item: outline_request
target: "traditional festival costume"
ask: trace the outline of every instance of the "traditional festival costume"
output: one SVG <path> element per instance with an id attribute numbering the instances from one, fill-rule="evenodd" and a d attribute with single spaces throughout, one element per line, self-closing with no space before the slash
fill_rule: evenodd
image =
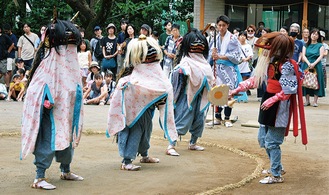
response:
<path id="1" fill-rule="evenodd" d="M 194 150 L 203 150 L 203 147 L 196 145 L 197 139 L 202 135 L 207 108 L 210 106 L 207 97 L 208 92 L 215 82 L 211 67 L 207 62 L 206 57 L 208 54 L 208 45 L 207 40 L 195 28 L 192 31 L 184 36 L 181 47 L 181 51 L 183 57 L 180 62 L 173 71 L 171 78 L 174 89 L 175 113 L 175 120 L 177 131 L 179 135 L 185 135 L 188 130 L 191 134 L 190 144 L 189 149 Z M 178 153 L 174 150 L 175 142 L 171 142 L 166 153 L 169 155 L 178 155 Z"/>
<path id="2" fill-rule="evenodd" d="M 298 69 L 299 68 L 296 62 L 288 57 L 293 55 L 294 43 L 292 39 L 279 33 L 270 33 L 260 38 L 257 46 L 263 48 L 263 50 L 259 58 L 254 74 L 254 76 L 240 83 L 238 88 L 232 91 L 231 94 L 235 94 L 241 91 L 257 87 L 267 76 L 267 88 L 262 98 L 258 121 L 260 124 L 258 135 L 258 140 L 261 147 L 266 149 L 266 151 L 270 160 L 271 169 L 267 172 L 273 174 L 261 180 L 260 183 L 280 183 L 284 181 L 282 175 L 284 172 L 281 162 L 281 151 L 280 146 L 283 142 L 285 135 L 288 135 L 291 117 L 293 114 L 293 128 L 294 136 L 298 136 L 298 121 L 297 110 L 300 110 L 300 120 L 303 144 L 307 144 L 306 128 L 301 87 L 302 83 L 300 79 L 301 75 Z M 298 95 L 298 107 L 296 97 L 297 93 Z"/>
<path id="3" fill-rule="evenodd" d="M 132 70 L 131 74 L 121 77 L 118 82 L 117 87 L 113 94 L 110 105 L 108 117 L 108 127 L 107 134 L 113 135 L 118 134 L 119 153 L 123 158 L 121 169 L 126 170 L 139 170 L 140 166 L 133 165 L 132 162 L 138 153 L 142 156 L 141 162 L 159 162 L 159 159 L 148 157 L 148 150 L 150 147 L 150 138 L 152 130 L 152 119 L 155 107 L 158 107 L 160 114 L 160 124 L 166 136 L 171 142 L 176 140 L 178 136 L 175 125 L 173 109 L 173 91 L 171 83 L 162 70 L 158 60 L 161 58 L 161 50 L 154 39 L 141 35 L 140 38 L 131 40 L 128 47 L 125 64 L 125 69 L 128 70 L 130 62 L 132 63 Z"/>
<path id="4" fill-rule="evenodd" d="M 218 55 L 225 56 L 229 59 L 227 60 L 220 59 L 216 60 L 215 67 L 214 66 L 216 77 L 216 85 L 220 86 L 223 84 L 228 85 L 231 90 L 235 89 L 242 80 L 242 78 L 238 67 L 241 57 L 241 46 L 236 36 L 235 36 L 227 30 L 224 36 L 221 39 L 221 33 L 215 38 L 216 42 L 215 46 L 217 50 Z M 225 125 L 230 128 L 233 124 L 229 121 L 232 110 L 232 108 L 228 106 L 225 106 L 224 109 L 225 121 Z M 221 113 L 224 107 L 216 107 L 215 115 L 217 120 L 222 121 Z M 236 98 L 238 102 L 243 101 L 247 101 L 247 96 L 245 92 L 243 92 Z"/>
<path id="5" fill-rule="evenodd" d="M 62 172 L 61 178 L 72 180 L 83 180 L 83 178 L 70 172 L 70 164 L 72 160 L 73 150 L 79 143 L 81 134 L 83 113 L 82 104 L 82 87 L 80 71 L 77 54 L 77 46 L 81 39 L 79 31 L 72 23 L 68 21 L 55 20 L 48 27 L 44 41 L 38 52 L 32 69 L 23 107 L 22 128 L 22 142 L 21 159 L 25 158 L 28 154 L 33 152 L 35 156 L 35 162 L 37 175 L 32 187 L 36 188 L 51 189 L 57 188 L 44 180 L 45 170 L 49 168 L 54 156 L 56 156 L 56 161 L 61 163 L 60 168 Z"/>

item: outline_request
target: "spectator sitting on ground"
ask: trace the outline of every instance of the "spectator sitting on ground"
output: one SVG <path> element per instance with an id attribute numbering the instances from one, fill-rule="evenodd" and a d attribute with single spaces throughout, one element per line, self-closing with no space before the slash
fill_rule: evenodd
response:
<path id="1" fill-rule="evenodd" d="M 16 75 L 17 73 L 20 77 L 21 81 L 24 85 L 24 88 L 26 86 L 28 79 L 26 76 L 28 75 L 25 74 L 25 70 L 21 68 L 17 70 Z"/>
<path id="2" fill-rule="evenodd" d="M 24 93 L 24 88 L 25 88 L 23 83 L 21 82 L 20 75 L 16 74 L 15 73 L 12 79 L 12 82 L 10 83 L 9 92 L 8 94 L 7 101 L 12 101 L 12 99 L 16 101 L 21 101 L 23 100 L 23 96 L 25 92 Z"/>
<path id="3" fill-rule="evenodd" d="M 106 104 L 110 104 L 111 97 L 114 91 L 116 86 L 116 82 L 114 81 L 113 80 L 113 74 L 109 69 L 105 74 L 104 79 L 105 77 L 105 83 L 107 87 L 107 90 L 108 94 L 105 100 L 106 102 Z"/>
<path id="4" fill-rule="evenodd" d="M 4 83 L 0 83 L 0 100 L 2 100 L 6 99 L 7 95 L 8 95 L 6 87 Z M 0 69 L 0 80 L 4 75 L 4 74 Z"/>
<path id="5" fill-rule="evenodd" d="M 84 104 L 105 105 L 105 99 L 107 96 L 107 87 L 104 83 L 103 80 L 103 76 L 99 73 L 98 73 L 94 75 L 94 81 L 84 94 L 83 96 L 84 100 Z"/>
<path id="6" fill-rule="evenodd" d="M 89 73 L 86 80 L 86 85 L 83 89 L 83 92 L 85 92 L 91 85 L 93 83 L 95 74 L 100 73 L 100 68 L 97 62 L 96 61 L 92 61 L 89 68 Z M 103 73 L 101 73 L 102 75 L 103 77 Z"/>

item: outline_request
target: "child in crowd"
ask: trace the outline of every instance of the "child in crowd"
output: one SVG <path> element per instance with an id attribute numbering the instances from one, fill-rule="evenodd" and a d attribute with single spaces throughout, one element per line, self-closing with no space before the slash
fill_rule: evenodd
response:
<path id="1" fill-rule="evenodd" d="M 24 85 L 25 86 L 26 86 L 28 79 L 26 76 L 25 71 L 25 70 L 21 68 L 17 70 L 16 73 L 17 74 L 20 76 L 21 81 Z"/>
<path id="2" fill-rule="evenodd" d="M 249 78 L 251 74 L 252 61 L 253 55 L 253 50 L 250 44 L 247 43 L 247 32 L 245 31 L 241 31 L 238 36 L 238 39 L 241 45 L 241 58 L 242 60 L 238 66 L 242 77 L 242 80 L 245 80 Z M 248 89 L 247 93 L 249 96 L 251 94 L 249 90 Z M 246 103 L 248 99 L 249 98 L 245 97 L 245 101 Z"/>
<path id="3" fill-rule="evenodd" d="M 104 105 L 105 103 L 105 99 L 107 95 L 107 87 L 104 83 L 102 74 L 98 73 L 94 75 L 94 81 L 84 94 L 83 99 L 84 97 L 84 104 L 89 104 Z"/>
<path id="4" fill-rule="evenodd" d="M 114 91 L 116 86 L 116 82 L 114 81 L 113 80 L 113 74 L 109 69 L 105 74 L 104 79 L 105 77 L 105 83 L 107 87 L 107 90 L 108 94 L 105 100 L 106 104 L 110 104 L 111 96 Z"/>
<path id="5" fill-rule="evenodd" d="M 23 83 L 21 82 L 20 75 L 16 74 L 15 74 L 12 79 L 12 82 L 10 84 L 9 91 L 7 99 L 7 101 L 12 101 L 12 99 L 16 101 L 22 101 L 24 93 L 24 88 L 25 88 Z"/>
<path id="6" fill-rule="evenodd" d="M 86 84 L 86 80 L 88 75 L 88 70 L 92 61 L 92 58 L 90 50 L 88 49 L 85 41 L 83 39 L 80 45 L 79 44 L 78 53 L 78 59 L 80 67 L 82 78 L 83 87 L 85 87 L 87 83 Z"/>
<path id="7" fill-rule="evenodd" d="M 94 81 L 94 75 L 97 75 L 95 74 L 100 73 L 100 68 L 98 64 L 98 62 L 94 61 L 92 61 L 89 68 L 89 73 L 86 79 L 86 85 L 83 89 L 83 92 L 85 92 L 91 85 Z M 101 72 L 102 76 L 104 76 L 103 73 L 102 74 Z"/>

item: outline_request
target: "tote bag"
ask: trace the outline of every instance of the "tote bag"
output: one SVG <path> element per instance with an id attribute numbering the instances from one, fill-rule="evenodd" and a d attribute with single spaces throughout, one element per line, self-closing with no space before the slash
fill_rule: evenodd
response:
<path id="1" fill-rule="evenodd" d="M 319 84 L 318 83 L 316 70 L 314 69 L 308 70 L 310 69 L 305 69 L 304 73 L 304 77 L 303 84 L 302 86 L 310 89 L 317 90 L 319 88 Z"/>
<path id="2" fill-rule="evenodd" d="M 116 62 L 114 58 L 110 58 L 110 59 L 103 58 L 102 63 L 102 69 L 111 69 L 116 67 Z"/>

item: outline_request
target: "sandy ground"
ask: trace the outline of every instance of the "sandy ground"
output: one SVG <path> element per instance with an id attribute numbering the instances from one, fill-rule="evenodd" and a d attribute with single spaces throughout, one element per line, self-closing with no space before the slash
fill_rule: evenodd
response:
<path id="1" fill-rule="evenodd" d="M 290 133 L 282 146 L 282 161 L 286 171 L 285 182 L 281 184 L 264 185 L 259 183 L 261 177 L 259 173 L 260 169 L 269 167 L 269 162 L 264 150 L 259 148 L 257 141 L 257 128 L 245 127 L 240 125 L 249 122 L 256 123 L 258 112 L 259 103 L 255 97 L 255 91 L 253 91 L 249 103 L 235 104 L 232 115 L 240 117 L 231 129 L 220 126 L 213 128 L 205 128 L 203 136 L 199 141 L 201 145 L 205 146 L 206 150 L 202 152 L 191 151 L 187 150 L 189 135 L 182 137 L 182 141 L 178 143 L 177 150 L 182 156 L 176 157 L 164 155 L 168 142 L 163 137 L 163 131 L 159 128 L 157 114 L 154 118 L 154 128 L 151 143 L 150 155 L 161 159 L 159 164 L 141 164 L 142 168 L 138 173 L 119 170 L 121 160 L 115 143 L 112 138 L 106 138 L 105 134 L 108 106 L 85 106 L 84 129 L 84 134 L 79 146 L 76 150 L 71 170 L 86 178 L 81 182 L 75 182 L 63 181 L 59 179 L 59 164 L 54 161 L 51 167 L 47 172 L 47 176 L 53 185 L 57 186 L 56 190 L 47 192 L 51 194 L 168 194 L 195 194 L 199 193 L 222 194 L 329 194 L 329 124 L 328 119 L 329 97 L 319 99 L 319 108 L 306 107 L 306 113 L 309 142 L 307 149 L 302 145 L 300 136 L 295 139 Z M 42 193 L 42 190 L 36 190 L 29 187 L 35 176 L 35 168 L 33 164 L 34 155 L 29 155 L 26 160 L 19 160 L 20 144 L 20 120 L 22 108 L 22 102 L 8 102 L 0 101 L 0 116 L 1 120 L 0 127 L 0 194 L 33 194 Z M 133 162 L 139 164 L 139 157 Z"/>

